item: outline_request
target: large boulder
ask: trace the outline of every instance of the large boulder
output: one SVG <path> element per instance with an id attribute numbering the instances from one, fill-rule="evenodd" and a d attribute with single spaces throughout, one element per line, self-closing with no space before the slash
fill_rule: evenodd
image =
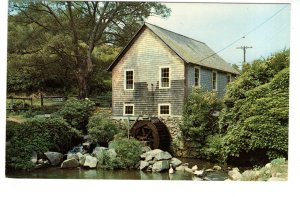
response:
<path id="1" fill-rule="evenodd" d="M 152 169 L 153 172 L 158 172 L 169 169 L 170 162 L 168 161 L 170 160 L 160 160 L 162 161 L 158 161 L 153 164 Z"/>
<path id="2" fill-rule="evenodd" d="M 68 153 L 67 155 L 67 159 L 74 159 L 79 160 L 79 156 L 78 156 L 76 152 L 76 154 L 72 153 Z M 78 153 L 82 154 L 79 152 L 78 152 Z"/>
<path id="3" fill-rule="evenodd" d="M 159 149 L 155 149 L 144 153 L 141 155 L 139 156 L 143 159 L 145 159 L 148 155 L 152 155 L 150 156 L 155 157 L 156 154 L 163 152 L 163 151 Z"/>
<path id="4" fill-rule="evenodd" d="M 64 163 L 61 164 L 61 168 L 75 168 L 79 166 L 79 163 L 77 159 L 73 158 L 69 159 L 68 159 L 62 162 Z"/>
<path id="5" fill-rule="evenodd" d="M 139 169 L 142 170 L 146 169 L 149 165 L 149 163 L 145 161 L 140 161 Z"/>
<path id="6" fill-rule="evenodd" d="M 243 179 L 242 178 L 242 177 L 241 173 L 240 173 L 238 168 L 233 168 L 232 170 L 228 172 L 228 175 L 230 179 L 235 181 Z"/>
<path id="7" fill-rule="evenodd" d="M 76 155 L 78 156 L 79 160 L 79 165 L 83 166 L 85 162 L 86 156 L 87 155 L 82 155 L 79 151 Z"/>
<path id="8" fill-rule="evenodd" d="M 172 158 L 171 154 L 167 152 L 160 152 L 155 155 L 155 159 L 158 161 L 163 160 L 167 160 Z"/>
<path id="9" fill-rule="evenodd" d="M 89 155 L 87 157 L 86 155 L 85 161 L 83 166 L 86 167 L 92 168 L 96 168 L 98 160 L 96 160 L 98 159 Z"/>
<path id="10" fill-rule="evenodd" d="M 63 156 L 64 158 L 63 154 L 62 154 L 58 152 L 45 152 L 44 154 L 50 162 L 50 163 L 52 166 L 56 166 L 60 164 L 63 160 Z"/>
<path id="11" fill-rule="evenodd" d="M 181 165 L 182 163 L 180 160 L 174 157 L 175 158 L 172 158 L 170 162 L 173 168 L 175 168 Z"/>

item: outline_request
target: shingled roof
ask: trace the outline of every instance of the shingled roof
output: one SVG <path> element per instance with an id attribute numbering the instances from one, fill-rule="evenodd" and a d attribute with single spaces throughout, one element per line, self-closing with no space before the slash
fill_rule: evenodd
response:
<path id="1" fill-rule="evenodd" d="M 162 28 L 148 23 L 145 23 L 143 26 L 134 37 L 130 42 L 124 49 L 110 66 L 107 70 L 112 70 L 115 65 L 131 45 L 135 38 L 143 28 L 147 27 L 155 34 L 171 49 L 185 62 L 210 68 L 227 72 L 236 74 L 240 73 L 233 68 L 224 60 L 219 56 L 210 48 L 204 43 L 182 35 L 176 33 Z"/>

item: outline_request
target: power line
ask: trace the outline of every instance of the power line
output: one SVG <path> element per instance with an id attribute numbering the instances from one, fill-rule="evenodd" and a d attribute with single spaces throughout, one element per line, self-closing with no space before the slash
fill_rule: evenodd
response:
<path id="1" fill-rule="evenodd" d="M 213 54 L 206 57 L 199 61 L 201 62 L 217 54 L 231 46 L 240 40 L 244 38 L 259 28 L 270 20 L 274 17 L 284 9 L 289 5 L 287 5 L 283 7 L 276 12 L 268 18 L 263 22 L 258 25 L 254 28 L 242 36 L 231 43 L 220 50 L 214 53 Z"/>

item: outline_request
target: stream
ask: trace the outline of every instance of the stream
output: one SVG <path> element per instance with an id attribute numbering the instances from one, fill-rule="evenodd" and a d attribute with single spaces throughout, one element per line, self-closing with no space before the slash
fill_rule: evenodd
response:
<path id="1" fill-rule="evenodd" d="M 41 179 L 99 179 L 122 180 L 199 180 L 195 176 L 187 172 L 177 171 L 176 170 L 173 174 L 169 174 L 168 171 L 157 173 L 148 172 L 144 171 L 136 170 L 117 170 L 95 169 L 85 169 L 81 168 L 67 169 L 62 169 L 58 167 L 48 167 L 50 168 L 38 169 L 31 171 L 19 171 L 9 172 L 5 175 L 9 178 L 18 178 Z M 206 169 L 211 168 L 215 165 L 214 164 L 206 161 L 195 159 L 191 159 L 179 158 L 184 163 L 189 163 L 189 168 L 196 164 L 200 170 L 204 168 Z M 208 172 L 206 177 L 210 180 L 215 181 L 222 181 L 228 178 L 226 171 L 221 170 L 221 171 Z M 226 167 L 222 168 L 226 170 Z"/>

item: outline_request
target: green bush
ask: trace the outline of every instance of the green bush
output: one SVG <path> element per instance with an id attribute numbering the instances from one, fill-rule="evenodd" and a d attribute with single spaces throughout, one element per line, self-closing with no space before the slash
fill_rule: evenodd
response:
<path id="1" fill-rule="evenodd" d="M 222 109 L 222 101 L 218 98 L 216 93 L 204 91 L 200 89 L 194 89 L 184 106 L 182 124 L 180 125 L 184 139 L 190 139 L 200 144 L 200 145 L 204 145 L 205 141 L 205 138 L 209 135 L 216 133 L 218 130 L 218 118 L 215 114 Z"/>
<path id="2" fill-rule="evenodd" d="M 109 155 L 109 151 L 105 151 L 101 157 L 102 164 L 109 168 L 133 168 L 138 164 L 140 160 L 140 156 L 142 153 L 142 144 L 137 140 L 133 139 L 121 138 L 123 139 L 118 139 L 111 141 L 109 145 L 109 149 L 114 149 L 117 155 L 113 157 Z"/>
<path id="3" fill-rule="evenodd" d="M 39 157 L 43 155 L 44 152 L 49 151 L 55 151 L 65 153 L 69 150 L 75 145 L 78 144 L 81 138 L 80 132 L 71 127 L 66 121 L 58 117 L 53 118 L 37 118 L 31 119 L 19 125 L 18 130 L 11 138 L 6 148 L 6 164 L 7 168 L 21 169 L 25 169 L 33 167 L 30 161 L 31 154 L 34 150 L 38 155 Z M 8 127 L 7 133 L 13 133 L 9 130 L 13 127 Z"/>
<path id="4" fill-rule="evenodd" d="M 211 135 L 207 136 L 206 141 L 206 143 L 204 147 L 200 149 L 200 151 L 205 159 L 209 160 L 210 161 L 223 163 L 224 162 L 223 147 L 224 146 L 223 135 L 219 134 L 213 134 L 215 135 Z"/>
<path id="5" fill-rule="evenodd" d="M 92 142 L 98 143 L 101 144 L 107 144 L 112 140 L 113 140 L 114 135 L 115 135 L 120 132 L 120 130 L 118 126 L 116 124 L 110 117 L 108 114 L 104 113 L 98 113 L 90 117 L 88 125 L 88 133 Z"/>
<path id="6" fill-rule="evenodd" d="M 223 154 L 225 158 L 238 159 L 247 153 L 249 158 L 260 160 L 264 157 L 269 160 L 280 157 L 287 157 L 288 145 L 288 118 L 289 72 L 289 53 L 285 51 L 275 55 L 264 61 L 258 61 L 229 86 L 225 96 L 225 107 L 222 111 L 220 118 L 220 129 L 224 135 L 223 139 L 224 141 Z"/>
<path id="7" fill-rule="evenodd" d="M 61 116 L 73 127 L 79 130 L 86 132 L 87 130 L 87 126 L 89 118 L 92 114 L 94 112 L 95 106 L 94 102 L 87 100 L 70 99 L 68 100 L 67 100 L 63 107 L 55 114 L 57 114 Z"/>

